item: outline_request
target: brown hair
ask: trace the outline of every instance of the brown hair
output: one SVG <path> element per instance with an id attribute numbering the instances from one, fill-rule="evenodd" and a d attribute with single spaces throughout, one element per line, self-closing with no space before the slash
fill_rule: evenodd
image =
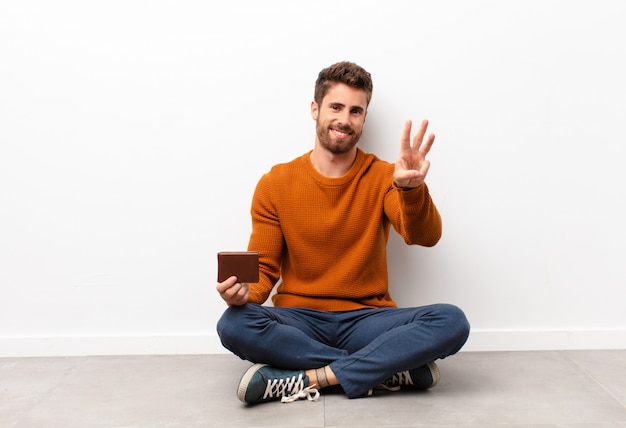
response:
<path id="1" fill-rule="evenodd" d="M 343 83 L 351 87 L 364 90 L 366 93 L 368 106 L 371 99 L 373 90 L 373 84 L 370 73 L 365 70 L 361 67 L 353 63 L 347 61 L 343 61 L 332 65 L 320 71 L 315 86 L 314 100 L 319 106 L 330 87 L 337 83 Z"/>

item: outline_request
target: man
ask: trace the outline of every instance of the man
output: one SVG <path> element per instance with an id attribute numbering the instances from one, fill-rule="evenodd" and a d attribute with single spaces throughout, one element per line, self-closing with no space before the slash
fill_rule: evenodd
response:
<path id="1" fill-rule="evenodd" d="M 320 71 L 310 112 L 317 125 L 314 150 L 288 163 L 277 165 L 260 179 L 253 197 L 251 211 L 253 225 L 248 250 L 259 251 L 260 281 L 254 284 L 238 283 L 234 276 L 217 285 L 217 290 L 229 306 L 218 323 L 217 330 L 223 345 L 241 358 L 256 363 L 243 374 L 237 393 L 240 400 L 250 404 L 274 400 L 293 401 L 299 398 L 318 399 L 319 389 L 339 384 L 349 398 L 364 397 L 379 388 L 395 390 L 402 388 L 427 389 L 438 383 L 439 375 L 435 360 L 455 353 L 464 345 L 469 333 L 469 325 L 462 311 L 455 306 L 442 304 L 413 308 L 398 308 L 388 292 L 386 247 L 391 225 L 408 244 L 434 246 L 441 237 L 441 219 L 424 182 L 430 165 L 426 157 L 434 141 L 433 133 L 425 138 L 428 122 L 423 120 L 411 145 L 411 121 L 407 122 L 402 133 L 400 153 L 394 166 L 356 148 L 365 122 L 373 87 L 370 74 L 358 65 L 348 62 L 340 62 Z M 262 306 L 279 280 L 272 307 Z"/>

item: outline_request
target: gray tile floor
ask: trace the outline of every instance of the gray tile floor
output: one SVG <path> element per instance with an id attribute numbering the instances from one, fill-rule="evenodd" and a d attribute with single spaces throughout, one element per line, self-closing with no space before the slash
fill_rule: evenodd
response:
<path id="1" fill-rule="evenodd" d="M 46 358 L 0 358 L 0 427 L 88 428 L 93 427 L 329 427 L 518 427 L 626 427 L 626 350 L 603 351 L 495 352 L 474 353 L 466 352 L 439 362 L 442 376 L 439 386 L 427 392 L 381 393 L 369 398 L 349 400 L 341 393 L 324 393 L 317 402 L 299 401 L 291 404 L 271 403 L 250 407 L 240 404 L 235 395 L 236 384 L 248 364 L 231 355 L 88 357 Z"/>

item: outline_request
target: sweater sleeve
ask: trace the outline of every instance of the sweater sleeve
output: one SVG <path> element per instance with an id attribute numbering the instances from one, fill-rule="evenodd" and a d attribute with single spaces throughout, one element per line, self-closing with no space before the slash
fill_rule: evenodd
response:
<path id="1" fill-rule="evenodd" d="M 270 176 L 266 174 L 259 181 L 255 190 L 251 206 L 252 230 L 247 250 L 258 251 L 260 267 L 259 283 L 250 284 L 249 302 L 261 304 L 267 300 L 274 286 L 280 277 L 280 266 L 284 244 L 284 239 L 280 225 L 277 211 L 272 199 L 272 188 Z"/>
<path id="2" fill-rule="evenodd" d="M 425 183 L 414 189 L 406 190 L 399 188 L 392 184 L 385 198 L 385 213 L 390 220 L 394 228 L 403 238 L 406 243 L 430 247 L 434 246 L 438 242 L 441 237 L 442 231 L 442 223 L 440 215 L 435 205 L 430 196 L 427 185 Z"/>

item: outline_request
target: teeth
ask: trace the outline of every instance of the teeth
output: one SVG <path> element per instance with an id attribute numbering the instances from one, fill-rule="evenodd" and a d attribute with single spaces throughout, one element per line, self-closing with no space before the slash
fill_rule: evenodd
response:
<path id="1" fill-rule="evenodd" d="M 332 131 L 338 134 L 345 136 L 349 135 L 348 134 L 347 132 L 343 132 L 335 129 L 332 129 Z"/>

